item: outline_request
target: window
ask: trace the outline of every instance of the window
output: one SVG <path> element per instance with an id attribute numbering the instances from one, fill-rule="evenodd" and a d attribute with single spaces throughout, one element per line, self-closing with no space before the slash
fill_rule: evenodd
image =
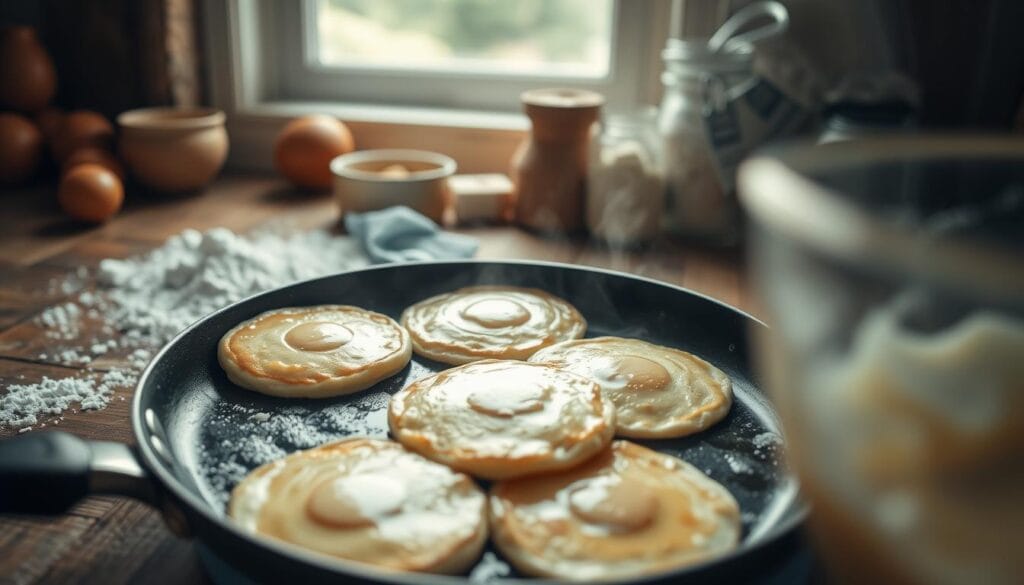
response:
<path id="1" fill-rule="evenodd" d="M 233 57 L 236 92 L 257 103 L 307 101 L 504 112 L 519 112 L 519 94 L 527 89 L 548 86 L 568 86 L 596 90 L 606 95 L 610 103 L 626 106 L 650 100 L 660 67 L 659 53 L 664 44 L 668 0 L 226 0 L 225 25 L 233 30 L 216 36 L 216 13 L 209 28 L 214 41 L 226 39 Z"/>
<path id="2" fill-rule="evenodd" d="M 220 0 L 203 4 L 213 103 L 227 111 L 232 143 L 230 162 L 237 166 L 269 168 L 272 136 L 289 116 L 317 111 L 335 114 L 355 127 L 362 148 L 401 146 L 442 149 L 456 158 L 465 172 L 506 170 L 508 157 L 527 126 L 518 97 L 524 90 L 541 87 L 573 87 L 598 91 L 607 98 L 609 108 L 625 108 L 657 102 L 662 64 L 659 55 L 667 37 L 669 0 Z"/>
<path id="3" fill-rule="evenodd" d="M 478 75 L 567 77 L 601 79 L 608 75 L 610 67 L 613 3 L 609 0 L 525 0 L 498 2 L 483 0 L 316 0 L 312 15 L 315 23 L 305 34 L 312 34 L 312 60 L 316 65 L 343 69 L 380 68 L 395 70 L 413 69 L 441 73 L 471 72 Z"/>

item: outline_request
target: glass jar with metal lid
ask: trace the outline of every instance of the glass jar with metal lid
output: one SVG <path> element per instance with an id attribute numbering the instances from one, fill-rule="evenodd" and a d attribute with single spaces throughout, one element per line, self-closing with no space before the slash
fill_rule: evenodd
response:
<path id="1" fill-rule="evenodd" d="M 733 141 L 740 130 L 733 124 L 720 124 L 706 129 L 705 117 L 709 109 L 708 98 L 722 102 L 724 88 L 733 83 L 739 83 L 751 76 L 752 53 L 715 53 L 710 50 L 706 40 L 687 41 L 671 38 L 663 54 L 666 65 L 662 78 L 665 89 L 659 115 L 658 128 L 662 141 L 667 191 L 666 208 L 667 229 L 671 232 L 712 239 L 729 239 L 735 235 L 736 200 L 725 190 L 712 147 L 715 141 Z"/>
<path id="2" fill-rule="evenodd" d="M 732 243 L 740 234 L 734 187 L 736 166 L 752 150 L 764 142 L 790 132 L 801 124 L 806 115 L 806 108 L 764 77 L 754 72 L 755 43 L 785 32 L 788 25 L 788 14 L 784 6 L 775 1 L 761 1 L 747 6 L 728 19 L 711 38 L 688 39 L 670 38 L 662 54 L 666 68 L 661 78 L 665 88 L 658 125 L 663 144 L 667 188 L 666 227 L 670 232 L 720 243 Z"/>

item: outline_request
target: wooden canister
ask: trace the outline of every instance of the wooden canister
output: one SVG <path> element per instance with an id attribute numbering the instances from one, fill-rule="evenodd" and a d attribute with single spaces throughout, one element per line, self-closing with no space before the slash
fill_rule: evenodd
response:
<path id="1" fill-rule="evenodd" d="M 584 207 L 587 171 L 588 145 L 591 127 L 598 118 L 604 99 L 599 93 L 575 89 L 540 89 L 524 92 L 521 97 L 526 115 L 531 119 L 532 132 L 513 156 L 510 173 L 515 186 L 515 215 L 517 223 L 529 229 L 551 234 L 566 234 L 581 231 L 584 226 Z"/>

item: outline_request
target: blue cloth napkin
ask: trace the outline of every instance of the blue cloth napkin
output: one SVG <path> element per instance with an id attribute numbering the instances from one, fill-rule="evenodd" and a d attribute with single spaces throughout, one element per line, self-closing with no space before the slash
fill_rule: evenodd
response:
<path id="1" fill-rule="evenodd" d="M 427 217 L 405 206 L 396 206 L 377 211 L 354 214 L 350 213 L 345 216 L 345 225 L 349 234 L 360 241 L 371 262 L 376 264 L 414 261 L 460 259 L 473 257 L 480 245 L 476 239 L 468 236 L 446 232 Z"/>

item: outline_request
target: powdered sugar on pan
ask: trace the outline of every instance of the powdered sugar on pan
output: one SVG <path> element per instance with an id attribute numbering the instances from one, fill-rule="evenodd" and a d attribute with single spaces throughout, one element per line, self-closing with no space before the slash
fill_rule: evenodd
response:
<path id="1" fill-rule="evenodd" d="M 757 434 L 753 439 L 753 442 L 757 447 L 764 448 L 781 444 L 782 440 L 778 434 L 768 431 Z"/>
<path id="2" fill-rule="evenodd" d="M 509 565 L 498 557 L 495 553 L 486 550 L 481 559 L 471 572 L 469 576 L 469 581 L 473 583 L 490 583 L 499 581 L 511 575 L 511 569 Z"/>
<path id="3" fill-rule="evenodd" d="M 146 254 L 128 259 L 104 259 L 94 273 L 80 268 L 50 288 L 71 295 L 68 300 L 45 310 L 35 320 L 53 345 L 36 357 L 61 364 L 106 370 L 57 379 L 46 378 L 38 383 L 11 385 L 0 399 L 0 427 L 23 427 L 34 424 L 41 415 L 57 414 L 77 403 L 83 410 L 104 408 L 115 386 L 130 386 L 156 350 L 184 328 L 208 314 L 252 294 L 305 279 L 357 268 L 369 264 L 357 242 L 349 238 L 333 236 L 324 229 L 287 234 L 269 229 L 242 236 L 222 227 L 203 232 L 188 229 L 168 239 L 162 246 Z M 116 363 L 114 368 L 101 368 L 95 363 L 101 359 Z M 103 382 L 107 375 L 124 383 Z M 91 331 L 96 337 L 90 338 L 82 332 Z"/>
<path id="4" fill-rule="evenodd" d="M 390 397 L 387 392 L 379 391 L 332 401 L 318 401 L 312 404 L 299 404 L 282 409 L 276 407 L 273 413 L 227 401 L 218 403 L 210 417 L 204 422 L 200 444 L 200 468 L 210 490 L 207 496 L 221 506 L 226 504 L 231 489 L 252 470 L 296 450 L 311 448 L 329 442 L 352 436 L 387 437 L 386 406 Z"/>
<path id="5" fill-rule="evenodd" d="M 736 454 L 729 453 L 724 456 L 725 459 L 733 473 L 741 474 L 742 473 L 750 474 L 754 472 L 754 471 L 750 464 Z"/>

